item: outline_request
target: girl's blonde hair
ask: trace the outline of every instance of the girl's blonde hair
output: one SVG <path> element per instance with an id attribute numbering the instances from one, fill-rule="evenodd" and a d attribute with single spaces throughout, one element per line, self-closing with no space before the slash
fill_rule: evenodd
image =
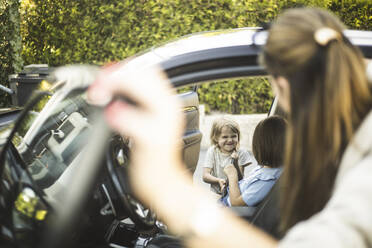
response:
<path id="1" fill-rule="evenodd" d="M 221 134 L 223 126 L 224 127 L 229 127 L 232 131 L 238 135 L 238 141 L 240 141 L 240 131 L 239 124 L 233 120 L 223 117 L 215 120 L 212 125 L 212 129 L 210 134 L 210 138 L 211 144 L 216 145 L 214 146 L 218 147 L 218 139 Z"/>
<path id="2" fill-rule="evenodd" d="M 286 190 L 282 192 L 281 203 L 281 229 L 286 230 L 298 222 L 308 218 L 322 209 L 330 198 L 342 155 L 356 129 L 370 110 L 372 105 L 371 89 L 366 78 L 366 67 L 361 53 L 343 34 L 344 26 L 337 18 L 324 10 L 309 8 L 302 9 L 291 9 L 282 14 L 270 29 L 268 38 L 261 58 L 269 73 L 275 77 L 282 76 L 288 80 L 290 89 L 290 105 L 289 126 L 286 143 L 285 166 L 282 180 Z M 325 29 L 330 37 L 324 41 L 318 39 L 317 34 Z"/>

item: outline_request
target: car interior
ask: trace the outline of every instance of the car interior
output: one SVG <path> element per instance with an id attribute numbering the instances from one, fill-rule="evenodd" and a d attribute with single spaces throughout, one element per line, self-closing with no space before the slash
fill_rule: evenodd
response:
<path id="1" fill-rule="evenodd" d="M 55 205 L 63 201 L 69 189 L 73 175 L 78 171 L 84 157 L 85 147 L 89 136 L 94 135 L 92 128 L 92 115 L 95 109 L 86 102 L 85 90 L 77 89 L 65 94 L 60 98 L 57 94 L 52 97 L 46 96 L 40 98 L 31 109 L 42 106 L 42 111 L 38 114 L 31 110 L 22 118 L 10 142 L 10 149 L 5 160 L 6 171 L 9 175 L 9 186 L 17 180 L 21 182 L 21 186 L 14 185 L 11 194 L 17 195 L 14 205 L 9 207 L 11 217 L 9 223 L 17 240 L 28 244 L 36 242 L 38 235 L 42 235 L 41 230 L 35 237 L 34 225 L 42 225 L 46 217 L 51 214 Z M 86 244 L 103 243 L 115 244 L 119 247 L 132 247 L 134 241 L 146 240 L 154 245 L 165 240 L 179 244 L 176 237 L 170 238 L 165 226 L 148 207 L 141 204 L 132 194 L 129 183 L 127 170 L 130 165 L 130 141 L 124 137 L 116 134 L 111 134 L 102 168 L 88 200 L 90 207 L 85 209 L 85 220 L 81 223 L 84 235 L 79 235 L 79 241 Z M 198 163 L 202 136 L 199 126 L 199 102 L 196 86 L 178 95 L 182 102 L 182 109 L 186 119 L 186 126 L 183 139 L 183 158 L 189 172 L 194 172 Z M 240 208 L 240 215 L 250 221 L 260 221 L 260 216 L 255 214 L 261 205 L 254 207 Z M 16 169 L 18 175 L 16 180 L 12 179 L 13 163 L 17 164 Z M 99 232 L 105 234 L 100 236 L 96 235 L 94 239 L 87 239 L 91 234 Z M 35 203 L 31 207 L 27 202 L 29 198 Z"/>

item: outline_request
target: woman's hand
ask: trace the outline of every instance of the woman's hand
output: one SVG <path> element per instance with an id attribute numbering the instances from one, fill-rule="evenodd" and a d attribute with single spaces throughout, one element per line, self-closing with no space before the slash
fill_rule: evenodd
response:
<path id="1" fill-rule="evenodd" d="M 98 104 L 108 104 L 105 110 L 105 116 L 110 126 L 117 131 L 134 139 L 137 147 L 145 147 L 149 146 L 153 149 L 159 150 L 168 149 L 174 150 L 176 146 L 180 145 L 180 138 L 182 134 L 183 122 L 180 110 L 181 108 L 179 103 L 174 95 L 175 93 L 165 75 L 160 69 L 156 68 L 144 71 L 138 70 L 135 72 L 125 69 L 124 65 L 118 64 L 103 70 L 95 82 L 88 90 L 88 97 L 91 102 Z M 137 104 L 136 106 L 123 101 L 116 100 L 112 101 L 114 97 L 124 96 Z"/>
<path id="2" fill-rule="evenodd" d="M 152 186 L 154 183 L 160 177 L 159 173 L 163 173 L 168 170 L 170 166 L 174 167 L 182 165 L 180 153 L 181 143 L 181 137 L 183 130 L 183 118 L 180 111 L 181 107 L 169 82 L 163 72 L 159 68 L 147 69 L 146 71 L 126 69 L 125 64 L 117 64 L 103 70 L 88 91 L 88 98 L 92 103 L 103 105 L 107 105 L 104 112 L 105 117 L 109 125 L 118 132 L 132 138 L 133 142 L 131 171 L 131 179 L 134 184 L 134 190 L 144 191 Z M 131 104 L 127 102 L 114 99 L 124 96 L 137 104 Z"/>

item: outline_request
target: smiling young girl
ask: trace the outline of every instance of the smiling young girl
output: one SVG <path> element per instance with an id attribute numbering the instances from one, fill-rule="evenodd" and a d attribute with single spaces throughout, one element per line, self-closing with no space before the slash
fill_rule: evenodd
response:
<path id="1" fill-rule="evenodd" d="M 227 176 L 224 172 L 224 168 L 233 163 L 233 159 L 237 159 L 237 164 L 239 168 L 240 175 L 243 175 L 243 167 L 252 163 L 252 159 L 248 152 L 239 148 L 240 134 L 239 124 L 234 121 L 223 117 L 215 120 L 212 127 L 210 138 L 212 146 L 208 149 L 204 165 L 203 176 L 203 181 L 211 184 L 211 189 L 213 193 L 221 194 L 225 188 Z"/>

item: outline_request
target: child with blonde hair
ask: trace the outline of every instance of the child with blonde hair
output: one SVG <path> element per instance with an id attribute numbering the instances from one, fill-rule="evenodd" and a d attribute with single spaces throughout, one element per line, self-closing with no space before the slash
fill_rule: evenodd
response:
<path id="1" fill-rule="evenodd" d="M 240 129 L 238 123 L 230 119 L 223 117 L 215 120 L 212 126 L 210 137 L 212 146 L 207 150 L 203 171 L 203 181 L 210 184 L 212 192 L 221 195 L 225 188 L 227 181 L 227 177 L 224 172 L 224 168 L 229 165 L 232 164 L 239 168 L 238 171 L 242 179 L 243 172 L 243 168 L 253 162 L 252 158 L 248 152 L 239 148 L 240 136 Z"/>

